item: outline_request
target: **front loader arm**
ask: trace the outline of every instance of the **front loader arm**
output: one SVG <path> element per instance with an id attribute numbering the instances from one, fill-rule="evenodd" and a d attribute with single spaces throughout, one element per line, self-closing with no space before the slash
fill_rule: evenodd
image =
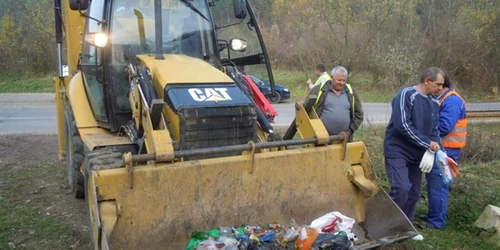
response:
<path id="1" fill-rule="evenodd" d="M 174 150 L 172 138 L 166 124 L 163 114 L 164 103 L 162 99 L 157 99 L 152 88 L 152 80 L 150 76 L 150 71 L 146 67 L 142 66 L 134 55 L 129 55 L 125 57 L 128 63 L 127 70 L 130 86 L 129 100 L 132 111 L 134 124 L 128 128 L 131 131 L 135 129 L 137 133 L 130 133 L 138 136 L 130 139 L 138 142 L 140 149 L 144 147 L 146 152 L 157 156 L 155 161 L 162 162 L 173 160 L 173 152 Z M 145 150 L 140 150 L 140 153 Z"/>

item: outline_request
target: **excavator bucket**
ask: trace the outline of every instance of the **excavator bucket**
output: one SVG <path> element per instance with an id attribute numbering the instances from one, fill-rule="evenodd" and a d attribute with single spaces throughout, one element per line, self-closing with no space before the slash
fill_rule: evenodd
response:
<path id="1" fill-rule="evenodd" d="M 87 173 L 86 189 L 93 228 L 95 247 L 101 249 L 184 249 L 192 232 L 225 226 L 260 225 L 275 222 L 286 225 L 293 218 L 300 224 L 305 224 L 331 211 L 337 211 L 356 220 L 353 232 L 359 237 L 354 249 L 369 249 L 404 240 L 417 235 L 416 230 L 401 211 L 382 189 L 375 184 L 367 150 L 363 142 L 358 142 L 317 147 L 304 147 L 256 154 L 258 148 L 267 145 L 276 146 L 306 139 L 259 143 L 239 147 L 244 149 L 241 155 L 226 157 L 178 162 L 165 164 L 129 165 L 125 168 L 96 170 L 98 166 Z"/>

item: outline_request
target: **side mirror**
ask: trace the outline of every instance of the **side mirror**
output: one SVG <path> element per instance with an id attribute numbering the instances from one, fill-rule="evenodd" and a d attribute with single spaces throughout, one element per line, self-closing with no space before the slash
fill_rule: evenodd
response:
<path id="1" fill-rule="evenodd" d="M 88 9 L 89 1 L 87 0 L 69 0 L 70 9 L 73 10 L 84 10 Z"/>
<path id="2" fill-rule="evenodd" d="M 239 19 L 243 19 L 246 17 L 247 13 L 246 4 L 246 0 L 233 0 L 233 7 L 235 18 Z"/>
<path id="3" fill-rule="evenodd" d="M 247 46 L 247 42 L 245 40 L 236 38 L 235 39 L 231 39 L 229 43 L 230 45 L 230 49 L 234 51 L 243 52 L 245 51 Z"/>

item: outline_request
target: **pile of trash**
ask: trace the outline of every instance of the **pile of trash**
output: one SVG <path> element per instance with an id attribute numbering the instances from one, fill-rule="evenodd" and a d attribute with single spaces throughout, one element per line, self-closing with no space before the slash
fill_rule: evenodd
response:
<path id="1" fill-rule="evenodd" d="M 317 250 L 348 250 L 358 238 L 351 231 L 356 220 L 343 215 L 338 212 L 331 212 L 315 220 L 309 225 L 298 226 L 293 218 L 289 226 L 285 226 L 275 223 L 267 224 L 265 227 L 255 226 L 225 227 L 213 229 L 203 232 L 196 231 L 191 234 L 191 239 L 185 249 L 188 250 L 276 250 L 280 249 Z"/>

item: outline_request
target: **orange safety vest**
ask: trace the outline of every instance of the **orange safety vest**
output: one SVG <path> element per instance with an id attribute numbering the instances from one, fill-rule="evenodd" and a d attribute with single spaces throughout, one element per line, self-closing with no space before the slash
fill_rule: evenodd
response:
<path id="1" fill-rule="evenodd" d="M 459 119 L 452 131 L 447 135 L 443 137 L 442 138 L 442 143 L 445 148 L 463 148 L 466 146 L 467 128 L 467 118 L 465 117 L 466 118 Z M 458 97 L 465 103 L 464 99 L 462 98 L 456 90 L 451 90 L 440 100 L 440 104 L 441 106 L 445 99 L 452 95 L 456 95 Z"/>

